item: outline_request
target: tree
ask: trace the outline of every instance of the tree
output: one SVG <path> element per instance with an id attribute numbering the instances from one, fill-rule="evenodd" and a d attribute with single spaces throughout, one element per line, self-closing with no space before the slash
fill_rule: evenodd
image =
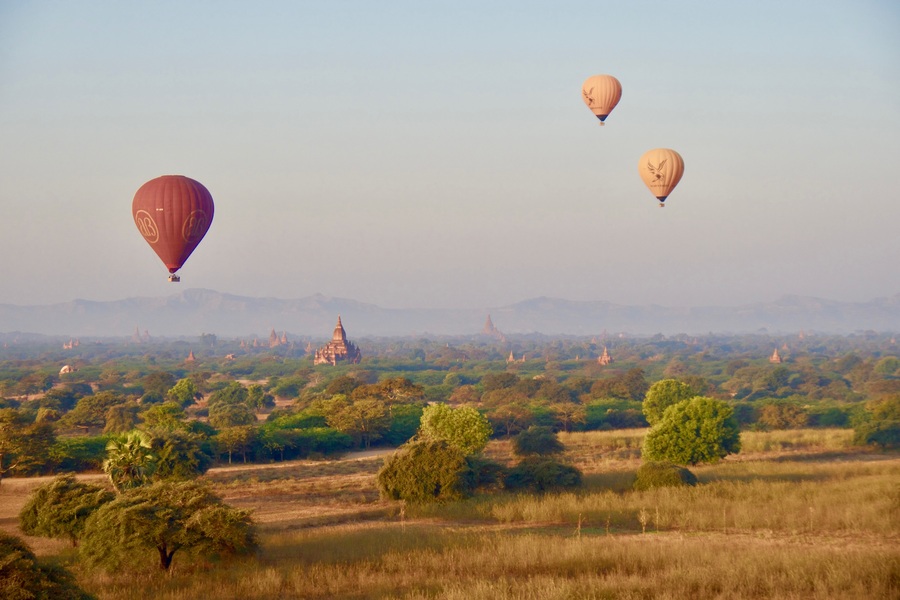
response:
<path id="1" fill-rule="evenodd" d="M 160 482 L 127 491 L 114 500 L 101 507 L 87 520 L 80 552 L 89 564 L 115 569 L 124 565 L 145 563 L 155 552 L 160 569 L 169 570 L 176 552 L 207 556 L 249 553 L 255 549 L 257 544 L 253 524 L 248 511 L 235 509 L 226 505 L 204 483 L 192 482 Z"/>
<path id="2" fill-rule="evenodd" d="M 680 465 L 688 464 L 693 465 L 703 462 L 714 462 L 728 455 L 740 451 L 740 432 L 731 407 L 726 402 L 706 397 L 697 396 L 689 400 L 684 400 L 666 409 L 660 421 L 651 428 L 644 440 L 643 455 L 646 460 L 667 460 Z"/>
<path id="3" fill-rule="evenodd" d="M 644 398 L 642 406 L 642 411 L 647 421 L 651 426 L 659 422 L 666 408 L 684 400 L 692 398 L 695 394 L 689 385 L 675 379 L 663 379 L 651 385 Z"/>
<path id="4" fill-rule="evenodd" d="M 341 396 L 337 396 L 336 398 L 328 402 L 326 420 L 329 426 L 346 433 L 362 444 L 368 449 L 372 441 L 379 439 L 390 424 L 390 418 L 386 407 L 383 401 L 372 398 L 357 400 L 351 404 Z"/>
<path id="5" fill-rule="evenodd" d="M 64 416 L 61 423 L 70 427 L 75 427 L 87 429 L 101 430 L 106 425 L 106 416 L 109 408 L 126 402 L 126 398 L 122 395 L 109 391 L 104 391 L 89 396 L 85 396 L 79 399 L 75 407 Z"/>
<path id="6" fill-rule="evenodd" d="M 19 521 L 22 531 L 27 535 L 69 539 L 74 547 L 82 536 L 86 520 L 95 510 L 115 497 L 113 493 L 99 486 L 87 484 L 76 480 L 73 474 L 59 476 L 53 480 L 35 489 L 20 512 Z"/>
<path id="7" fill-rule="evenodd" d="M 492 433 L 492 429 L 489 422 L 482 414 L 472 407 L 463 407 L 453 408 L 445 404 L 434 404 L 424 408 L 421 419 L 419 434 L 423 439 L 436 441 L 443 440 L 462 451 L 467 456 L 479 453 L 484 449 Z"/>
<path id="8" fill-rule="evenodd" d="M 251 425 L 257 422 L 256 416 L 253 410 L 245 403 L 236 404 L 224 403 L 217 403 L 209 407 L 209 423 L 214 427 L 221 430 L 226 428 L 244 425 Z"/>
<path id="9" fill-rule="evenodd" d="M 78 587 L 73 576 L 63 568 L 41 562 L 21 539 L 0 531 L 0 598 L 11 600 L 94 600 L 95 597 L 87 593 Z"/>
<path id="10" fill-rule="evenodd" d="M 186 480 L 193 479 L 207 471 L 213 463 L 213 458 L 207 449 L 208 443 L 204 436 L 190 431 L 174 429 L 153 429 L 149 431 L 151 438 L 151 446 L 156 458 L 156 465 L 152 475 L 153 481 L 172 480 Z"/>
<path id="11" fill-rule="evenodd" d="M 185 414 L 181 404 L 175 401 L 167 401 L 160 404 L 155 404 L 140 414 L 145 427 L 151 428 L 168 429 L 177 429 L 185 427 L 184 418 Z"/>
<path id="12" fill-rule="evenodd" d="M 122 437 L 111 439 L 106 446 L 107 457 L 103 464 L 103 468 L 117 492 L 122 492 L 126 490 L 146 484 L 155 470 L 157 457 L 153 454 L 150 435 L 142 431 L 135 430 Z"/>
<path id="13" fill-rule="evenodd" d="M 557 422 L 565 432 L 569 432 L 574 425 L 586 423 L 587 417 L 587 411 L 585 406 L 571 402 L 561 402 L 550 405 L 550 409 Z"/>
<path id="14" fill-rule="evenodd" d="M 241 452 L 243 456 L 243 462 L 247 463 L 247 451 L 253 443 L 256 431 L 254 427 L 250 426 L 237 426 L 224 429 L 217 434 L 215 438 L 216 445 L 219 449 L 219 453 L 228 453 L 228 463 L 232 465 L 232 455 L 237 452 Z"/>
<path id="15" fill-rule="evenodd" d="M 406 444 L 385 460 L 385 464 L 378 473 L 377 478 L 379 489 L 383 497 L 419 504 L 457 500 L 470 496 L 473 485 L 473 474 L 464 454 L 461 450 L 442 440 L 423 440 Z"/>
<path id="16" fill-rule="evenodd" d="M 136 402 L 130 401 L 125 403 L 112 406 L 107 409 L 103 433 L 124 433 L 133 429 L 137 423 L 137 414 L 140 408 Z"/>
<path id="17" fill-rule="evenodd" d="M 766 427 L 777 430 L 802 428 L 806 426 L 809 418 L 807 412 L 800 406 L 786 402 L 774 402 L 763 405 L 759 410 L 758 423 Z"/>
<path id="18" fill-rule="evenodd" d="M 520 457 L 537 456 L 545 456 L 554 454 L 558 454 L 564 451 L 564 446 L 559 440 L 556 433 L 550 427 L 532 426 L 526 430 L 521 432 L 513 438 L 513 450 L 514 454 Z"/>
<path id="19" fill-rule="evenodd" d="M 53 426 L 48 422 L 35 423 L 30 420 L 25 412 L 10 408 L 0 409 L 0 482 L 5 474 L 11 472 L 27 473 L 38 470 L 48 462 L 51 448 L 55 441 Z"/>
<path id="20" fill-rule="evenodd" d="M 582 473 L 576 467 L 545 457 L 532 457 L 524 460 L 510 470 L 504 479 L 504 487 L 510 490 L 518 490 L 527 489 L 537 492 L 544 492 L 577 487 L 582 484 Z"/>
<path id="21" fill-rule="evenodd" d="M 190 378 L 182 378 L 175 383 L 168 391 L 166 395 L 166 399 L 177 403 L 183 408 L 188 406 L 193 403 L 200 395 L 199 391 L 194 381 Z"/>

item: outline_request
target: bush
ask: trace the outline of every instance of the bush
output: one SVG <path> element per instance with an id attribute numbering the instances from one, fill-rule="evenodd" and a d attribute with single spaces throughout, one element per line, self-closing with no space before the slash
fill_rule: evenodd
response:
<path id="1" fill-rule="evenodd" d="M 582 473 L 575 467 L 555 460 L 544 458 L 530 458 L 524 460 L 515 467 L 510 470 L 504 479 L 504 487 L 512 491 L 527 490 L 542 492 L 573 488 L 580 486 L 582 482 Z"/>
<path id="2" fill-rule="evenodd" d="M 385 460 L 385 464 L 378 473 L 377 478 L 379 489 L 383 497 L 420 504 L 463 499 L 471 494 L 474 487 L 474 476 L 463 451 L 442 440 L 432 441 L 425 440 L 411 443 L 404 446 Z"/>
<path id="3" fill-rule="evenodd" d="M 900 421 L 878 421 L 860 424 L 855 430 L 854 443 L 861 445 L 873 445 L 885 449 L 895 449 L 900 448 Z"/>
<path id="4" fill-rule="evenodd" d="M 514 454 L 521 457 L 532 456 L 543 456 L 561 453 L 564 449 L 563 445 L 559 440 L 556 433 L 549 427 L 531 426 L 526 430 L 521 432 L 513 438 L 512 446 Z"/>
<path id="5" fill-rule="evenodd" d="M 637 472 L 635 481 L 632 489 L 640 491 L 654 488 L 663 487 L 693 486 L 697 484 L 697 478 L 692 472 L 685 468 L 666 461 L 649 461 L 641 465 Z"/>
<path id="6" fill-rule="evenodd" d="M 15 600 L 90 600 L 94 598 L 78 587 L 73 576 L 67 571 L 59 567 L 42 564 L 24 542 L 16 537 L 0 531 L 0 598 Z"/>

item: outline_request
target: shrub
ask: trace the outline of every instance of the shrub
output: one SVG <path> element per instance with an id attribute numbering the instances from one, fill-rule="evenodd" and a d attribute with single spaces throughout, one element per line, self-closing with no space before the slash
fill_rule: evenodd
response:
<path id="1" fill-rule="evenodd" d="M 21 599 L 52 600 L 90 600 L 94 598 L 78 587 L 73 576 L 65 569 L 41 563 L 23 541 L 16 537 L 0 531 L 0 598 L 15 600 Z"/>
<path id="2" fill-rule="evenodd" d="M 526 490 L 542 492 L 572 488 L 580 486 L 582 482 L 582 473 L 575 467 L 558 461 L 546 458 L 527 458 L 510 470 L 504 479 L 504 487 L 511 491 Z"/>
<path id="3" fill-rule="evenodd" d="M 637 472 L 635 481 L 632 488 L 639 491 L 660 487 L 692 486 L 697 484 L 697 478 L 692 472 L 685 468 L 666 461 L 649 461 L 641 465 Z"/>
<path id="4" fill-rule="evenodd" d="M 426 440 L 407 444 L 386 459 L 384 465 L 378 473 L 377 478 L 379 489 L 383 497 L 420 504 L 463 499 L 470 495 L 474 486 L 474 476 L 462 450 L 455 447 L 442 440 L 432 441 Z"/>
<path id="5" fill-rule="evenodd" d="M 521 432 L 514 437 L 512 443 L 514 454 L 521 457 L 534 456 L 543 456 L 561 453 L 564 449 L 563 445 L 559 440 L 556 433 L 549 427 L 531 426 L 526 430 Z"/>
<path id="6" fill-rule="evenodd" d="M 856 428 L 854 439 L 854 443 L 861 445 L 872 445 L 877 446 L 883 449 L 895 449 L 900 448 L 900 421 L 877 421 L 875 422 L 863 423 Z"/>

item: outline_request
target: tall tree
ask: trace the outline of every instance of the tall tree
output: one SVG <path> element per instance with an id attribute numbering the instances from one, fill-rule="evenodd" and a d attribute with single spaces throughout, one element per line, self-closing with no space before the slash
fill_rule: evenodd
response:
<path id="1" fill-rule="evenodd" d="M 248 511 L 235 509 L 226 505 L 204 483 L 192 482 L 161 482 L 130 490 L 97 510 L 87 521 L 81 551 L 82 556 L 91 564 L 112 569 L 129 564 L 145 564 L 155 554 L 160 569 L 166 571 L 170 568 L 176 551 L 206 556 L 247 553 L 253 551 L 257 544 L 253 524 Z"/>
<path id="2" fill-rule="evenodd" d="M 0 530 L 0 598 L 15 600 L 26 600 L 30 599 L 43 600 L 94 600 L 94 596 L 85 592 L 77 585 L 74 577 L 66 569 L 41 562 L 22 540 Z"/>
<path id="3" fill-rule="evenodd" d="M 700 396 L 685 400 L 667 408 L 659 422 L 651 428 L 644 440 L 643 457 L 647 460 L 666 460 L 683 465 L 688 464 L 693 465 L 703 462 L 715 462 L 726 456 L 740 451 L 740 432 L 731 406 L 723 401 Z"/>

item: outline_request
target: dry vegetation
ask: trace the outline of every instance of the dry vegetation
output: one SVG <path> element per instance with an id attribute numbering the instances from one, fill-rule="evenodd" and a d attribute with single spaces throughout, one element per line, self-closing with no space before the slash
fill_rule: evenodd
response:
<path id="1" fill-rule="evenodd" d="M 696 487 L 633 492 L 628 489 L 639 462 L 643 430 L 562 434 L 569 460 L 585 471 L 585 488 L 580 492 L 545 496 L 486 494 L 465 502 L 406 510 L 378 499 L 373 479 L 383 460 L 379 456 L 216 469 L 206 476 L 230 504 L 254 509 L 261 530 L 262 550 L 256 558 L 231 564 L 181 563 L 169 577 L 154 571 L 113 575 L 84 571 L 71 562 L 83 586 L 104 599 L 274 598 L 492 598 L 900 598 L 900 457 L 850 449 L 848 430 L 818 430 L 743 434 L 744 453 L 716 464 L 693 469 L 702 484 Z M 0 490 L 0 525 L 10 531 L 17 508 L 35 484 L 30 480 L 4 480 Z M 64 544 L 45 541 L 33 545 L 40 554 L 73 558 Z M 492 442 L 488 454 L 501 461 L 510 461 L 508 442 Z"/>

